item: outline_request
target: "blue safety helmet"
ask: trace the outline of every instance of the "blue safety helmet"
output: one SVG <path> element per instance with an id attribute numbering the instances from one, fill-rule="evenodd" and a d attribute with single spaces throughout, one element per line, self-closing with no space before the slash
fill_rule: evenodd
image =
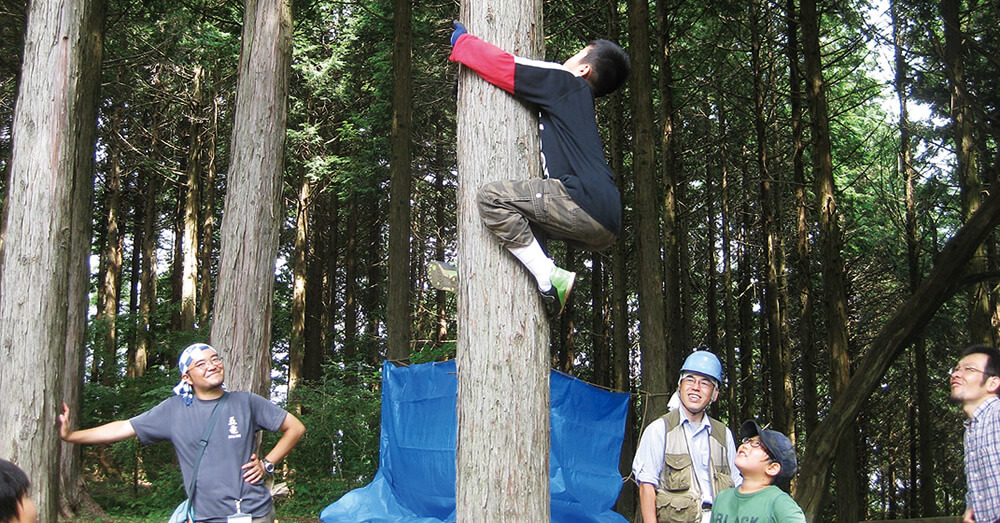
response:
<path id="1" fill-rule="evenodd" d="M 691 353 L 685 360 L 681 368 L 681 373 L 687 372 L 691 372 L 706 376 L 715 380 L 717 385 L 721 385 L 722 381 L 722 367 L 719 359 L 712 353 L 708 351 L 700 350 Z"/>

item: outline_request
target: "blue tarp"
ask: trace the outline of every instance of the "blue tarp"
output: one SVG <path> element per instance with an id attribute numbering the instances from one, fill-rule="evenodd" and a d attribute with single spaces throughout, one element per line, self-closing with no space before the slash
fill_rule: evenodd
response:
<path id="1" fill-rule="evenodd" d="M 400 367 L 387 362 L 383 366 L 383 380 L 379 469 L 370 485 L 349 492 L 321 512 L 320 519 L 323 523 L 356 522 L 401 522 L 434 523 L 455 521 L 455 472 L 457 375 L 454 361 Z M 623 485 L 618 466 L 628 402 L 628 394 L 607 392 L 566 375 L 553 371 L 550 376 L 551 410 L 550 484 L 551 498 L 551 521 L 556 522 L 624 522 L 628 520 L 611 510 Z"/>

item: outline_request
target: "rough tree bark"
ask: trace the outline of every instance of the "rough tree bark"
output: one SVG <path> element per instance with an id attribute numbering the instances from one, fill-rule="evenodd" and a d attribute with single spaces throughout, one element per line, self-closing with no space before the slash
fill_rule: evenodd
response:
<path id="1" fill-rule="evenodd" d="M 802 0 L 801 12 L 804 58 L 806 73 L 806 95 L 810 109 L 813 141 L 813 161 L 815 194 L 819 216 L 819 231 L 821 250 L 824 299 L 824 312 L 827 323 L 826 341 L 831 354 L 831 383 L 834 399 L 842 396 L 849 380 L 851 369 L 849 351 L 847 296 L 843 272 L 843 260 L 841 254 L 841 235 L 832 160 L 832 149 L 820 44 L 820 17 L 815 0 Z M 853 521 L 859 517 L 861 504 L 857 503 L 859 492 L 855 440 L 855 429 L 852 423 L 843 432 L 837 457 L 837 491 L 838 521 Z"/>
<path id="2" fill-rule="evenodd" d="M 459 77 L 457 148 L 459 180 L 458 197 L 458 262 L 461 280 L 458 291 L 458 428 L 457 447 L 456 516 L 459 521 L 548 521 L 550 508 L 549 481 L 549 326 L 532 278 L 481 223 L 475 201 L 476 190 L 486 182 L 541 176 L 537 119 L 522 103 L 463 68 Z M 497 1 L 462 0 L 461 17 L 470 32 L 520 57 L 539 58 L 543 47 L 541 0 Z"/>
<path id="3" fill-rule="evenodd" d="M 411 173 L 412 82 L 411 65 L 412 34 L 411 27 L 411 0 L 393 0 L 393 17 L 394 37 L 392 57 L 393 65 L 393 83 L 390 174 L 388 272 L 388 298 L 386 308 L 386 321 L 388 333 L 387 358 L 394 361 L 403 360 L 409 357 L 410 350 L 411 314 L 409 299 L 412 285 L 409 276 L 411 229 L 410 225 Z"/>
<path id="4" fill-rule="evenodd" d="M 630 42 L 629 51 L 632 62 L 632 71 L 629 85 L 631 92 L 634 143 L 633 166 L 635 185 L 635 202 L 636 240 L 638 253 L 639 299 L 641 387 L 646 394 L 643 398 L 645 404 L 643 426 L 665 413 L 671 387 L 668 381 L 668 353 L 664 320 L 665 316 L 663 263 L 660 253 L 659 214 L 657 210 L 655 171 L 655 140 L 653 130 L 651 59 L 648 24 L 649 10 L 647 1 L 630 0 L 628 4 L 628 19 Z"/>
<path id="5" fill-rule="evenodd" d="M 283 216 L 281 195 L 284 145 L 286 130 L 288 87 L 292 39 L 292 21 L 290 0 L 246 0 L 242 42 L 227 191 L 220 231 L 221 236 L 218 287 L 213 314 L 211 342 L 227 355 L 227 381 L 233 390 L 244 390 L 266 395 L 270 376 L 271 315 L 274 283 L 274 267 L 278 244 L 278 229 Z"/>
<path id="6" fill-rule="evenodd" d="M 33 481 L 32 496 L 39 508 L 39 521 L 56 522 L 59 505 L 60 442 L 56 424 L 59 402 L 68 394 L 77 413 L 80 375 L 67 376 L 66 364 L 71 372 L 80 372 L 79 361 L 66 361 L 67 350 L 78 356 L 83 352 L 86 281 L 75 281 L 86 274 L 90 236 L 90 203 L 92 199 L 97 100 L 102 52 L 103 1 L 67 2 L 39 0 L 30 3 L 18 102 L 13 121 L 10 178 L 5 212 L 6 236 L 0 258 L 0 356 L 6 368 L 0 384 L 0 427 L 0 455 L 22 467 Z"/>

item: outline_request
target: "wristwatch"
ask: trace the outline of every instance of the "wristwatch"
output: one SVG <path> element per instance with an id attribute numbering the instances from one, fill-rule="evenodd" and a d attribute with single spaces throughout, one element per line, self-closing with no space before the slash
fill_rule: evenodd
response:
<path id="1" fill-rule="evenodd" d="M 265 458 L 261 458 L 260 461 L 263 466 L 265 471 L 269 474 L 273 474 L 276 466 Z"/>

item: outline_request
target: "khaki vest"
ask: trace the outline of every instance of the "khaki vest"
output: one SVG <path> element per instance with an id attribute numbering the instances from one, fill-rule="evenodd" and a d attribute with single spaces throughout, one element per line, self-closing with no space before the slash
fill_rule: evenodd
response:
<path id="1" fill-rule="evenodd" d="M 702 497 L 700 487 L 695 475 L 684 430 L 680 423 L 680 408 L 668 413 L 662 417 L 666 424 L 664 466 L 656 493 L 657 520 L 662 523 L 695 523 L 701 521 L 702 509 Z M 727 429 L 721 422 L 709 417 L 711 428 L 709 467 L 714 492 L 712 497 L 723 490 L 734 487 L 734 483 L 730 475 L 726 442 Z"/>

